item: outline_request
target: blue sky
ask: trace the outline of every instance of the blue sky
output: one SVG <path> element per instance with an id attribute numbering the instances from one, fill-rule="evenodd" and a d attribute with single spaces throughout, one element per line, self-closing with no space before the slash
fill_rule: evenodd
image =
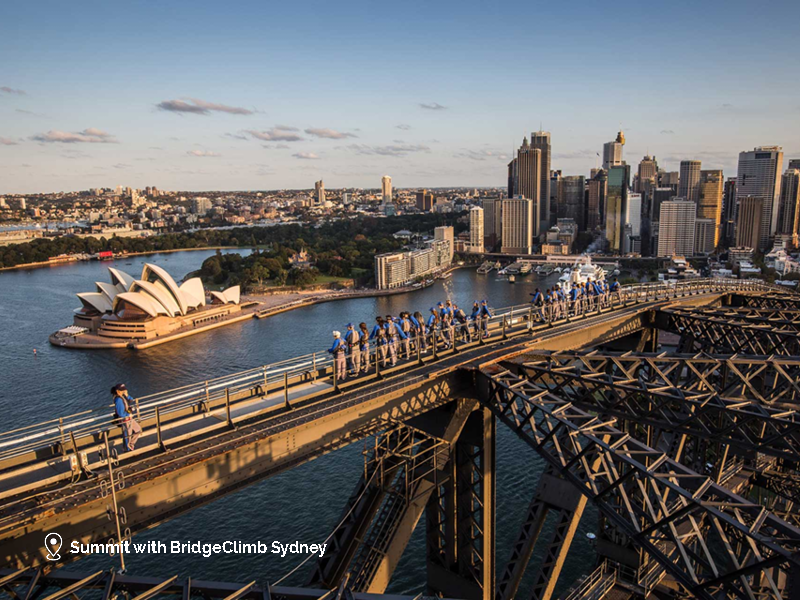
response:
<path id="1" fill-rule="evenodd" d="M 635 2 L 401 2 L 168 2 L 4 2 L 0 8 L 0 193 L 70 190 L 122 184 L 184 190 L 309 188 L 321 177 L 328 187 L 378 187 L 381 174 L 392 175 L 396 187 L 504 185 L 508 155 L 541 122 L 552 134 L 553 166 L 567 174 L 587 174 L 602 147 L 622 125 L 628 139 L 624 157 L 634 165 L 648 149 L 670 171 L 683 159 L 701 159 L 705 168 L 722 168 L 733 177 L 738 152 L 759 145 L 781 145 L 789 157 L 800 157 L 800 83 L 797 60 L 800 2 L 674 2 L 657 5 Z"/>

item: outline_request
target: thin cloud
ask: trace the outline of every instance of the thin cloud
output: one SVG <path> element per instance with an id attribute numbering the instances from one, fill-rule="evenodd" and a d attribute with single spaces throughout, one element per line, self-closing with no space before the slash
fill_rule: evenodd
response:
<path id="1" fill-rule="evenodd" d="M 16 114 L 17 113 L 26 115 L 31 116 L 43 118 L 48 118 L 47 115 L 42 114 L 27 110 L 17 108 L 19 109 L 15 109 Z"/>
<path id="2" fill-rule="evenodd" d="M 589 158 L 597 156 L 598 152 L 596 150 L 588 149 L 575 150 L 575 151 L 560 153 L 554 153 L 552 158 L 566 160 L 578 159 L 582 159 Z"/>
<path id="3" fill-rule="evenodd" d="M 666 130 L 661 130 L 660 134 L 670 135 L 674 134 L 674 131 L 672 130 L 664 129 Z"/>
<path id="4" fill-rule="evenodd" d="M 31 136 L 30 140 L 46 143 L 118 143 L 116 138 L 104 131 L 94 128 L 88 128 L 78 132 L 66 132 L 58 130 L 51 130 L 47 132 Z"/>
<path id="5" fill-rule="evenodd" d="M 263 131 L 251 130 L 247 130 L 244 132 L 250 135 L 254 138 L 264 141 L 293 142 L 302 141 L 304 138 L 294 132 L 298 129 L 288 127 L 276 126 L 268 130 Z"/>
<path id="6" fill-rule="evenodd" d="M 317 154 L 309 152 L 298 152 L 293 155 L 294 157 L 299 159 L 314 160 L 319 159 L 319 156 Z"/>
<path id="7" fill-rule="evenodd" d="M 2 145 L 7 146 L 18 145 L 18 142 L 10 138 L 0 137 L 0 145 Z"/>
<path id="8" fill-rule="evenodd" d="M 235 133 L 226 133 L 222 136 L 228 138 L 242 140 L 248 140 L 249 138 L 243 133 L 233 134 Z"/>
<path id="9" fill-rule="evenodd" d="M 187 152 L 188 155 L 196 157 L 220 157 L 221 155 L 217 153 L 211 151 L 201 150 L 192 150 Z"/>
<path id="10" fill-rule="evenodd" d="M 340 132 L 329 128 L 309 128 L 305 129 L 305 133 L 314 137 L 329 139 L 335 139 L 356 138 L 357 136 L 351 133 Z"/>
<path id="11" fill-rule="evenodd" d="M 441 105 L 437 103 L 429 103 L 431 104 L 424 103 L 420 103 L 419 106 L 424 109 L 431 110 L 445 110 L 448 108 L 445 106 Z"/>
<path id="12" fill-rule="evenodd" d="M 261 145 L 266 149 L 289 149 L 290 147 L 289 145 L 282 143 L 278 143 L 280 144 L 272 144 L 274 145 L 266 144 Z"/>
<path id="13" fill-rule="evenodd" d="M 497 160 L 508 160 L 508 155 L 502 152 L 498 151 L 483 149 L 485 150 L 465 150 L 464 152 L 454 155 L 458 158 L 465 158 L 476 161 Z"/>
<path id="14" fill-rule="evenodd" d="M 116 163 L 118 164 L 114 164 L 113 167 L 115 169 L 128 169 L 132 167 L 132 166 L 127 164 L 121 163 Z"/>
<path id="15" fill-rule="evenodd" d="M 12 87 L 10 87 L 4 86 L 0 87 L 0 92 L 2 93 L 16 95 L 26 95 L 26 92 L 24 90 L 11 88 Z"/>
<path id="16" fill-rule="evenodd" d="M 402 144 L 382 146 L 372 146 L 360 144 L 352 144 L 347 147 L 357 154 L 366 155 L 392 156 L 399 157 L 405 156 L 411 153 L 424 152 L 429 152 L 430 148 L 424 145 Z"/>
<path id="17" fill-rule="evenodd" d="M 412 126 L 411 126 L 407 124 L 398 124 L 400 125 L 396 125 L 396 128 L 404 131 L 408 131 L 412 129 Z"/>
<path id="18" fill-rule="evenodd" d="M 213 103 L 194 98 L 185 98 L 187 99 L 165 100 L 155 105 L 160 110 L 176 113 L 183 113 L 207 115 L 213 112 L 220 112 L 239 115 L 252 115 L 255 111 L 241 107 L 230 106 L 225 104 Z"/>

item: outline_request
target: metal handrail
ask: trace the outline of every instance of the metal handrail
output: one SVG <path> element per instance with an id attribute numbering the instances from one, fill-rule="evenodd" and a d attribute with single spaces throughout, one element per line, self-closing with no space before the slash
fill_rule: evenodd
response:
<path id="1" fill-rule="evenodd" d="M 522 326 L 531 329 L 533 318 L 550 325 L 559 320 L 588 316 L 593 313 L 623 308 L 633 303 L 661 301 L 690 295 L 730 291 L 788 291 L 764 283 L 759 280 L 697 279 L 688 281 L 646 283 L 624 286 L 617 292 L 584 298 L 575 302 L 561 301 L 541 307 L 525 304 L 496 309 L 491 318 L 471 322 L 476 333 L 485 324 L 485 331 L 505 334 Z M 270 385 L 279 385 L 284 379 L 313 374 L 329 369 L 333 372 L 334 360 L 328 353 L 316 352 L 296 357 L 137 398 L 134 411 L 138 420 L 154 416 L 157 408 L 162 416 L 199 404 L 212 404 L 223 399 L 226 395 L 261 385 L 266 393 Z M 0 433 L 0 461 L 59 443 L 63 445 L 70 434 L 78 438 L 115 426 L 111 404 L 103 408 L 89 410 Z M 432 334 L 438 341 L 446 330 L 454 340 L 462 324 L 455 324 L 447 328 L 440 328 Z M 369 352 L 377 361 L 378 346 L 370 341 Z M 333 379 L 333 374 L 325 378 Z"/>

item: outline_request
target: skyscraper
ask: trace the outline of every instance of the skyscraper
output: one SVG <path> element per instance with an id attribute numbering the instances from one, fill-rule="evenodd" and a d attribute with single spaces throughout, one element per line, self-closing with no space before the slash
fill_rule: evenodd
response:
<path id="1" fill-rule="evenodd" d="M 503 200 L 498 198 L 488 198 L 483 201 L 484 217 L 484 246 L 493 250 L 497 243 L 501 241 L 502 225 L 502 214 Z"/>
<path id="2" fill-rule="evenodd" d="M 540 150 L 540 184 L 539 197 L 536 199 L 539 205 L 539 213 L 540 229 L 539 233 L 549 228 L 550 224 L 554 222 L 550 214 L 550 205 L 549 201 L 550 195 L 551 140 L 550 132 L 540 131 L 531 133 L 531 148 Z"/>
<path id="3" fill-rule="evenodd" d="M 471 207 L 469 214 L 470 251 L 472 252 L 479 253 L 484 251 L 484 239 L 485 235 L 484 230 L 484 209 L 480 207 Z"/>
<path id="4" fill-rule="evenodd" d="M 630 193 L 626 203 L 624 231 L 623 250 L 626 253 L 636 253 L 641 252 L 641 234 L 642 212 L 642 195 L 638 193 Z"/>
<path id="5" fill-rule="evenodd" d="M 611 166 L 617 166 L 623 164 L 623 147 L 625 143 L 625 138 L 623 132 L 619 131 L 615 141 L 605 143 L 603 151 L 603 168 L 608 172 Z"/>
<path id="6" fill-rule="evenodd" d="M 762 197 L 740 196 L 737 201 L 736 246 L 757 249 L 763 246 L 761 238 L 764 231 L 762 225 L 762 221 L 765 213 L 764 206 L 767 202 Z"/>
<path id="7" fill-rule="evenodd" d="M 315 205 L 319 206 L 324 204 L 326 200 L 324 183 L 323 180 L 318 180 L 320 181 L 315 182 L 315 194 L 314 201 Z"/>
<path id="8" fill-rule="evenodd" d="M 538 214 L 535 210 L 535 201 L 522 197 L 517 197 L 503 200 L 502 217 L 502 239 L 501 252 L 512 254 L 532 254 L 534 231 L 538 230 L 537 218 Z"/>
<path id="9" fill-rule="evenodd" d="M 584 176 L 567 176 L 561 179 L 562 193 L 557 218 L 566 218 L 573 219 L 578 227 L 578 231 L 585 231 L 585 213 L 584 209 L 585 195 L 585 181 Z"/>
<path id="10" fill-rule="evenodd" d="M 613 253 L 621 253 L 623 249 L 623 234 L 630 176 L 630 165 L 623 164 L 611 167 L 608 171 L 606 206 L 606 238 L 609 243 L 609 250 Z"/>
<path id="11" fill-rule="evenodd" d="M 433 193 L 429 193 L 425 188 L 419 192 L 416 193 L 416 208 L 421 211 L 425 212 L 429 212 L 433 209 L 434 201 Z"/>
<path id="12" fill-rule="evenodd" d="M 737 201 L 746 197 L 759 198 L 763 199 L 762 208 L 763 212 L 759 225 L 761 229 L 758 239 L 760 245 L 757 249 L 766 249 L 777 228 L 778 206 L 780 195 L 781 172 L 783 159 L 782 148 L 775 146 L 756 147 L 753 151 L 740 152 L 737 177 Z"/>
<path id="13" fill-rule="evenodd" d="M 723 195 L 723 213 L 721 229 L 721 246 L 728 247 L 735 243 L 735 222 L 737 205 L 736 200 L 736 186 L 737 178 L 733 177 L 726 180 L 724 184 Z"/>
<path id="14" fill-rule="evenodd" d="M 711 219 L 714 223 L 713 248 L 716 248 L 720 244 L 722 215 L 722 206 L 724 182 L 723 174 L 723 170 L 704 170 L 700 172 L 699 191 L 697 205 L 697 215 L 698 219 Z M 704 245 L 703 253 L 709 253 Z"/>
<path id="15" fill-rule="evenodd" d="M 678 196 L 685 198 L 694 202 L 697 202 L 699 198 L 699 190 L 701 166 L 701 161 L 693 160 L 685 160 L 680 162 L 680 168 Z"/>
<path id="16" fill-rule="evenodd" d="M 382 194 L 384 203 L 388 202 L 392 200 L 392 180 L 390 176 L 386 175 L 383 176 L 381 181 L 382 189 Z"/>
<path id="17" fill-rule="evenodd" d="M 562 174 L 561 170 L 551 170 L 550 174 L 549 191 L 549 211 L 551 216 L 551 220 L 557 219 L 559 208 L 558 208 L 562 200 L 563 191 L 561 183 L 562 179 Z"/>
<path id="18" fill-rule="evenodd" d="M 662 257 L 676 255 L 689 256 L 693 254 L 695 245 L 696 209 L 695 203 L 683 198 L 676 198 L 661 203 L 659 218 L 658 256 Z"/>
<path id="19" fill-rule="evenodd" d="M 800 220 L 800 169 L 789 169 L 782 176 L 777 233 L 787 235 L 794 235 L 798 233 L 798 223 Z"/>
<path id="20" fill-rule="evenodd" d="M 790 171 L 795 169 L 800 170 L 800 159 L 790 159 L 788 164 L 787 167 Z"/>
<path id="21" fill-rule="evenodd" d="M 648 155 L 645 155 L 639 164 L 638 169 L 637 185 L 634 191 L 640 193 L 647 192 L 645 182 L 649 181 L 651 187 L 655 187 L 657 181 L 658 169 L 656 158 Z"/>
<path id="22" fill-rule="evenodd" d="M 532 200 L 538 205 L 541 194 L 542 169 L 541 160 L 542 151 L 529 145 L 526 136 L 517 152 L 517 156 L 510 166 L 509 173 L 510 182 L 509 189 L 509 198 L 520 196 Z M 549 183 L 549 168 L 547 174 Z"/>
<path id="23" fill-rule="evenodd" d="M 605 170 L 599 169 L 587 183 L 586 212 L 586 230 L 593 231 L 601 228 L 605 225 L 604 214 L 606 202 L 607 182 L 607 174 Z"/>
<path id="24" fill-rule="evenodd" d="M 716 246 L 715 238 L 718 228 L 713 219 L 696 217 L 695 234 L 695 240 L 694 253 L 707 255 L 713 253 Z"/>

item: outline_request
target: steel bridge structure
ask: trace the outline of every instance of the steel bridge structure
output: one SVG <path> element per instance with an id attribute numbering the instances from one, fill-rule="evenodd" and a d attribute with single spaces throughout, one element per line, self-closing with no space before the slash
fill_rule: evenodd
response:
<path id="1" fill-rule="evenodd" d="M 434 331 L 429 354 L 416 347 L 395 366 L 386 368 L 376 359 L 368 375 L 339 382 L 330 359 L 313 354 L 138 399 L 136 414 L 145 432 L 136 451 L 120 454 L 121 432 L 106 410 L 90 411 L 0 434 L 0 593 L 19 600 L 127 597 L 145 600 L 156 597 L 312 600 L 395 598 L 385 593 L 414 530 L 425 527 L 426 570 L 417 576 L 421 595 L 470 600 L 676 598 L 768 600 L 800 598 L 800 346 L 800 296 L 755 281 L 697 280 L 623 287 L 622 291 L 575 305 L 521 306 L 498 309 L 482 331 Z M 269 583 L 258 573 L 231 576 L 239 583 L 203 580 L 203 576 L 160 578 L 117 570 L 86 572 L 78 562 L 48 560 L 42 542 L 47 532 L 58 531 L 66 541 L 124 543 L 140 532 L 215 499 L 361 440 L 369 442 L 362 472 L 353 474 L 354 488 L 328 541 L 329 550 L 305 571 Z M 529 449 L 531 463 L 544 466 L 506 563 L 497 565 L 496 508 L 497 428 L 509 428 Z M 568 581 L 562 567 L 590 502 L 599 514 L 594 543 L 596 560 L 578 580 Z"/>

